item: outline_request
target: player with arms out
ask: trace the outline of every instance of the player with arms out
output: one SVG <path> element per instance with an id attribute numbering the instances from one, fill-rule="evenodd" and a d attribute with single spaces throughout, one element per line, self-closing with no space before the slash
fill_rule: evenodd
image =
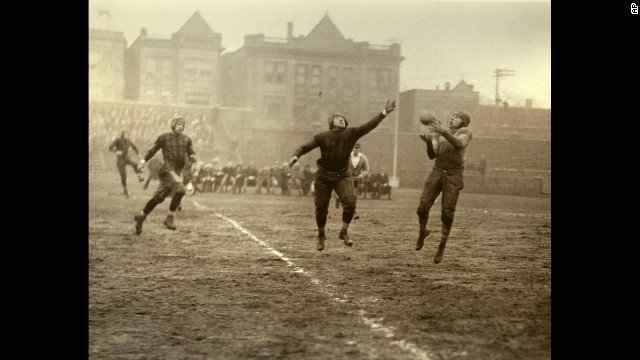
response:
<path id="1" fill-rule="evenodd" d="M 332 191 L 335 190 L 342 202 L 343 208 L 342 220 L 343 224 L 339 236 L 343 241 L 345 245 L 351 247 L 353 243 L 348 234 L 348 228 L 355 212 L 357 196 L 354 187 L 352 177 L 349 171 L 349 163 L 352 150 L 357 140 L 376 128 L 388 114 L 395 110 L 396 102 L 388 100 L 382 112 L 361 126 L 350 129 L 344 115 L 334 114 L 329 118 L 329 130 L 315 135 L 312 140 L 296 149 L 289 163 L 289 167 L 293 166 L 300 157 L 318 147 L 320 148 L 321 156 L 317 161 L 318 170 L 315 175 L 314 191 L 315 214 L 318 231 L 317 248 L 318 252 L 324 249 L 326 237 L 325 229 Z"/>
<path id="2" fill-rule="evenodd" d="M 163 155 L 164 161 L 159 171 L 160 184 L 157 190 L 141 212 L 134 216 L 136 234 L 142 233 L 142 226 L 144 221 L 148 215 L 156 206 L 164 201 L 166 197 L 173 193 L 167 217 L 164 222 L 164 225 L 171 230 L 175 230 L 174 220 L 175 212 L 180 205 L 182 198 L 186 192 L 181 175 L 186 163 L 188 157 L 193 162 L 197 162 L 197 156 L 193 149 L 192 140 L 187 136 L 183 134 L 185 126 L 185 121 L 182 117 L 176 116 L 171 119 L 171 132 L 165 133 L 159 136 L 152 147 L 140 162 L 139 167 L 139 171 L 161 148 Z"/>
<path id="3" fill-rule="evenodd" d="M 419 220 L 419 236 L 415 249 L 419 250 L 423 247 L 425 239 L 430 232 L 426 227 L 428 221 L 429 211 L 440 193 L 442 192 L 441 206 L 442 236 L 437 252 L 434 258 L 434 263 L 441 263 L 444 251 L 451 229 L 459 193 L 463 188 L 463 176 L 465 152 L 472 138 L 472 133 L 468 128 L 470 121 L 470 115 L 463 111 L 456 111 L 451 116 L 449 122 L 449 129 L 443 128 L 435 119 L 432 114 L 421 117 L 421 122 L 429 127 L 433 134 L 419 136 L 427 144 L 427 154 L 430 159 L 435 159 L 435 164 L 424 186 L 417 212 Z"/>
<path id="4" fill-rule="evenodd" d="M 120 175 L 120 178 L 123 189 L 123 194 L 128 198 L 129 196 L 126 179 L 127 179 L 126 166 L 129 165 L 134 168 L 140 182 L 144 181 L 141 171 L 137 171 L 138 159 L 138 150 L 134 143 L 130 139 L 127 131 L 123 130 L 120 137 L 114 140 L 109 146 L 109 150 L 116 153 L 117 159 L 117 168 Z M 133 149 L 133 153 L 129 151 Z"/>

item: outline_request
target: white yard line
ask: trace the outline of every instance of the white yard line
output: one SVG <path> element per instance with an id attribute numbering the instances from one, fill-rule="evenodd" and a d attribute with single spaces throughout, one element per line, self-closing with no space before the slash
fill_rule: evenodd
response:
<path id="1" fill-rule="evenodd" d="M 241 232 L 265 248 L 271 253 L 279 258 L 289 266 L 293 272 L 308 277 L 311 283 L 318 286 L 321 292 L 326 295 L 332 300 L 339 303 L 344 303 L 348 301 L 348 297 L 344 295 L 331 290 L 330 288 L 335 286 L 323 282 L 309 273 L 286 257 L 283 253 L 273 248 L 265 241 L 258 238 L 249 231 L 241 226 L 234 220 L 214 211 L 214 215 L 230 223 Z M 397 339 L 393 331 L 393 327 L 382 324 L 381 320 L 366 318 L 364 310 L 358 309 L 360 320 L 374 332 L 382 332 L 386 338 L 395 339 L 388 343 L 414 355 L 415 359 L 426 360 L 431 360 L 427 353 L 415 344 L 408 342 L 403 339 Z M 193 201 L 194 205 L 201 210 L 208 210 L 208 207 Z"/>

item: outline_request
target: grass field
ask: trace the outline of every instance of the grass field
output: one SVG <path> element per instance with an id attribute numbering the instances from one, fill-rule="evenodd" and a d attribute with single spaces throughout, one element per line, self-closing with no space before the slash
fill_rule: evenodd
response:
<path id="1" fill-rule="evenodd" d="M 414 250 L 418 227 L 416 212 L 420 190 L 395 189 L 391 200 L 358 199 L 359 220 L 354 220 L 349 231 L 355 246 L 347 249 L 338 238 L 342 211 L 330 207 L 325 251 L 315 251 L 316 232 L 313 197 L 243 194 L 212 194 L 185 196 L 176 218 L 176 232 L 162 226 L 169 204 L 169 198 L 148 217 L 141 235 L 135 235 L 133 217 L 150 198 L 156 185 L 145 191 L 130 172 L 130 200 L 122 196 L 116 170 L 89 174 L 89 354 L 91 359 L 549 359 L 551 355 L 551 199 L 461 193 L 454 223 L 442 264 L 432 263 L 440 234 L 440 203 L 433 206 L 428 226 L 432 231 L 421 251 Z"/>

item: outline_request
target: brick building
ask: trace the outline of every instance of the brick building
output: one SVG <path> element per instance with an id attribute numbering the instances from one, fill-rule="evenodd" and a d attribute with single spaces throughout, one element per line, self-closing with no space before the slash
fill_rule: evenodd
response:
<path id="1" fill-rule="evenodd" d="M 122 32 L 116 32 L 107 30 L 89 29 L 89 100 L 122 100 L 124 96 L 125 76 L 124 71 L 125 61 L 126 41 Z"/>
<path id="2" fill-rule="evenodd" d="M 443 119 L 449 114 L 457 110 L 464 110 L 472 113 L 479 105 L 479 92 L 473 90 L 473 85 L 468 84 L 462 79 L 452 90 L 450 87 L 450 83 L 446 82 L 444 90 L 437 88 L 433 90 L 414 89 L 405 91 L 400 94 L 399 115 L 399 131 L 404 132 L 419 132 L 422 125 L 419 121 L 419 117 L 422 112 L 429 110 L 433 112 L 438 119 Z"/>
<path id="3" fill-rule="evenodd" d="M 381 109 L 387 99 L 396 99 L 399 91 L 399 67 L 403 58 L 400 54 L 400 45 L 380 46 L 345 38 L 327 14 L 326 14 L 307 36 L 294 36 L 292 22 L 287 23 L 287 38 L 266 37 L 262 34 L 245 36 L 245 43 L 238 51 L 222 55 L 223 103 L 228 106 L 253 108 L 255 118 L 252 127 L 290 129 L 303 127 L 310 129 L 325 129 L 328 116 L 337 112 L 344 114 L 353 125 L 362 123 Z M 380 128 L 393 128 L 393 122 L 383 122 Z"/>
<path id="4" fill-rule="evenodd" d="M 214 106 L 219 104 L 220 66 L 220 57 L 223 50 L 221 46 L 221 34 L 214 32 L 197 10 L 180 29 L 171 36 L 148 34 L 146 28 L 142 29 L 140 35 L 127 50 L 126 79 L 126 94 L 128 99 L 144 101 L 178 103 L 194 105 Z"/>

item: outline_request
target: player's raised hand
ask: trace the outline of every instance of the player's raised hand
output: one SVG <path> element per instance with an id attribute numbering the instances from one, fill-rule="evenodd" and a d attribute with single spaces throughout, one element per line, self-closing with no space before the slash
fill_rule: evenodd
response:
<path id="1" fill-rule="evenodd" d="M 396 104 L 395 100 L 392 101 L 388 100 L 385 106 L 385 111 L 386 109 L 387 114 L 395 110 Z"/>
<path id="2" fill-rule="evenodd" d="M 143 158 L 138 165 L 137 171 L 140 172 L 142 172 L 144 168 L 146 162 Z"/>
<path id="3" fill-rule="evenodd" d="M 298 157 L 294 155 L 290 160 L 288 165 L 291 169 L 293 165 L 297 162 L 298 158 Z"/>
<path id="4" fill-rule="evenodd" d="M 434 122 L 429 123 L 428 127 L 430 130 L 435 132 L 439 134 L 442 134 L 447 131 L 437 122 L 434 121 Z"/>

